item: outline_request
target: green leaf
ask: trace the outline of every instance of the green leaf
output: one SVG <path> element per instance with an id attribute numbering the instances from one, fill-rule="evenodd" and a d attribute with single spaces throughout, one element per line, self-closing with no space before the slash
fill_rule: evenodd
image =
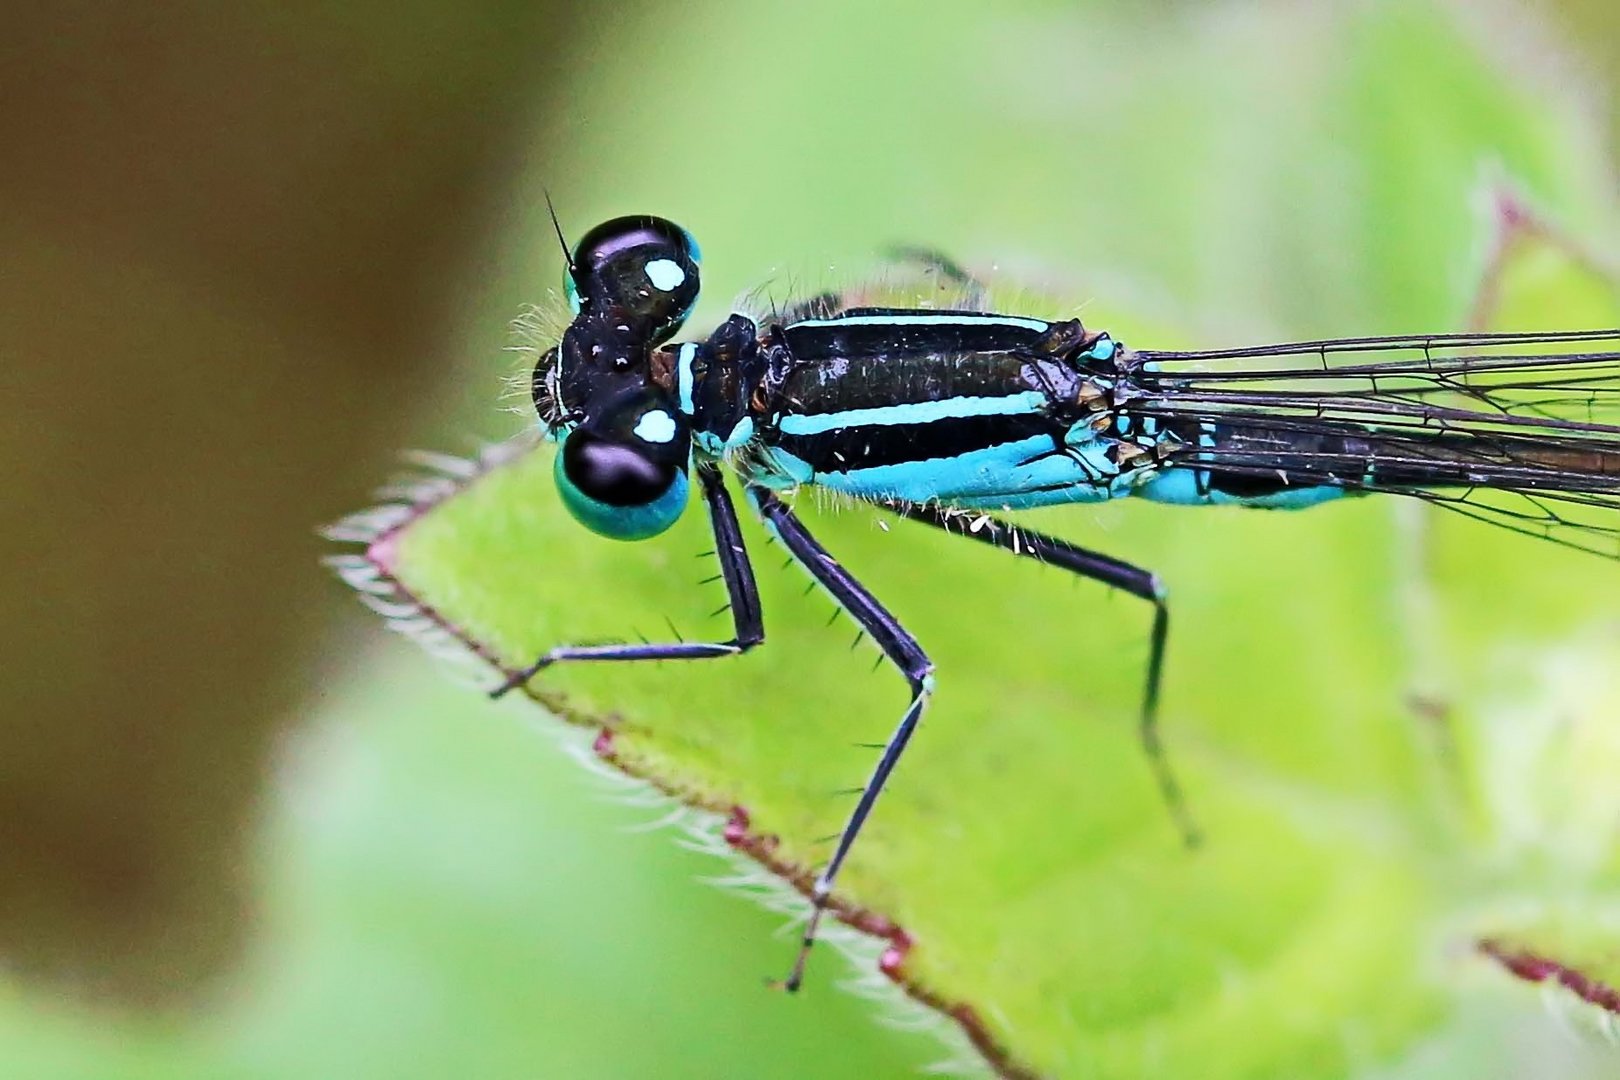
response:
<path id="1" fill-rule="evenodd" d="M 1601 563 L 1415 508 L 1368 499 L 1295 515 L 1138 506 L 1029 514 L 1028 523 L 1156 569 L 1170 585 L 1174 613 L 1164 734 L 1209 845 L 1183 850 L 1154 789 L 1133 728 L 1149 614 L 1141 604 L 949 536 L 803 496 L 796 503 L 812 530 L 916 632 L 939 666 L 936 701 L 838 884 L 840 910 L 868 928 L 896 927 L 897 977 L 911 991 L 950 1010 L 1002 1069 L 1060 1076 L 1334 1076 L 1404 1059 L 1456 1031 L 1507 1047 L 1520 1021 L 1475 1025 L 1480 940 L 1591 954 L 1612 873 L 1612 824 L 1594 756 L 1553 751 L 1534 771 L 1537 798 L 1565 794 L 1571 856 L 1539 858 L 1551 825 L 1513 793 L 1527 732 L 1554 746 L 1567 711 L 1557 673 L 1576 639 L 1583 731 L 1610 731 L 1620 696 L 1595 674 L 1618 658 L 1594 615 L 1614 593 Z M 1213 311 L 1259 313 L 1302 332 L 1453 328 L 1471 312 L 1560 325 L 1620 322 L 1612 282 L 1530 238 L 1490 263 L 1498 187 L 1509 181 L 1561 222 L 1613 220 L 1581 116 L 1431 8 L 1373 4 L 1341 16 L 1267 22 L 1281 69 L 1232 64 L 1230 45 L 1255 25 L 1228 15 L 1190 42 L 1123 26 L 1088 26 L 1095 56 L 1122 57 L 1088 141 L 1057 145 L 1043 174 L 1008 179 L 1021 192 L 1001 221 L 1034 215 L 1060 253 L 1092 243 L 1079 271 L 1117 285 L 1121 266 L 1184 290 L 1188 312 L 1173 321 L 1100 286 L 1085 318 L 1141 345 L 1186 342 Z M 849 810 L 836 792 L 860 783 L 904 703 L 901 682 L 812 594 L 750 525 L 769 633 L 767 646 L 735 661 L 554 669 L 533 687 L 560 715 L 611 734 L 598 745 L 614 765 L 737 822 L 736 839 L 802 887 Z M 371 563 L 459 639 L 512 667 L 556 644 L 644 634 L 728 635 L 720 604 L 700 513 L 663 538 L 632 547 L 588 536 L 563 513 L 552 486 L 549 447 L 494 460 L 372 546 Z M 967 105 L 952 136 L 969 157 L 1007 138 L 1035 138 L 1075 103 L 1054 93 L 1051 116 Z M 870 175 L 917 159 L 916 133 L 895 122 L 866 156 L 862 127 L 841 162 L 809 161 L 794 182 L 836 191 L 853 159 Z M 1030 19 L 1028 78 L 1044 78 L 1073 48 L 1076 25 L 1055 14 Z M 1578 934 L 1535 937 L 1503 912 L 1539 912 L 1575 889 Z M 1146 175 L 1123 148 L 1148 138 L 1175 144 L 1178 169 Z M 921 183 L 917 203 L 968 221 L 966 194 Z M 677 201 L 714 173 L 661 169 Z M 1478 1056 L 1459 1055 L 1422 1075 L 1475 1075 Z M 1079 176 L 1092 197 L 1051 225 Z M 1121 227 L 1158 215 L 1159 235 L 1126 238 Z M 948 38 L 973 32 L 943 19 L 916 32 Z M 1486 309 L 1474 297 L 1491 265 L 1499 271 Z M 1285 152 L 1256 134 L 1279 130 L 1298 143 Z M 791 52 L 775 84 L 792 100 Z"/>
<path id="2" fill-rule="evenodd" d="M 1453 898 L 1447 860 L 1464 872 L 1480 852 L 1432 845 L 1436 771 L 1423 752 L 1422 728 L 1401 700 L 1404 669 L 1397 638 L 1372 635 L 1402 601 L 1368 550 L 1395 560 L 1386 511 L 1371 504 L 1284 518 L 1220 513 L 1223 528 L 1243 531 L 1250 558 L 1206 571 L 1207 549 L 1165 539 L 1181 510 L 1149 507 L 1115 528 L 1191 582 L 1209 581 L 1179 605 L 1169 739 L 1212 845 L 1194 854 L 1181 849 L 1152 787 L 1131 727 L 1147 613 L 1138 605 L 905 522 L 876 529 L 867 513 L 823 513 L 801 499 L 806 518 L 845 564 L 877 586 L 932 649 L 941 671 L 939 701 L 850 865 L 839 894 L 852 913 L 879 913 L 911 939 L 899 976 L 920 995 L 973 1009 L 973 1027 L 1013 1060 L 1053 1074 L 1129 1075 L 1146 1053 L 1165 1071 L 1239 1076 L 1303 1069 L 1349 1052 L 1386 1056 L 1438 1021 L 1444 1000 L 1413 968 L 1413 959 L 1440 947 L 1431 923 Z M 537 685 L 555 709 L 612 732 L 602 749 L 616 765 L 716 811 L 743 806 L 753 836 L 771 836 L 770 859 L 803 884 L 847 809 L 831 792 L 860 782 L 871 756 L 853 744 L 881 739 L 902 703 L 897 681 L 825 626 L 828 605 L 768 568 L 762 574 L 770 647 L 726 663 L 558 669 Z M 514 667 L 555 643 L 661 630 L 665 615 L 723 637 L 693 601 L 707 537 L 696 513 L 668 539 L 634 548 L 582 534 L 556 502 L 547 447 L 497 463 L 373 547 L 373 560 L 464 639 Z M 1268 652 L 1267 677 L 1210 699 L 1198 687 L 1232 683 L 1222 636 Z M 1342 571 L 1332 583 L 1282 555 L 1299 544 Z M 1474 754 L 1482 791 L 1502 796 L 1501 760 Z M 1489 695 L 1451 717 L 1465 731 L 1498 699 Z M 1590 813 L 1571 832 L 1590 846 L 1608 836 Z M 1549 767 L 1553 790 L 1563 791 L 1582 754 Z M 1533 696 L 1514 717 L 1559 716 Z M 1265 617 L 1233 625 L 1228 613 L 1247 606 Z"/>

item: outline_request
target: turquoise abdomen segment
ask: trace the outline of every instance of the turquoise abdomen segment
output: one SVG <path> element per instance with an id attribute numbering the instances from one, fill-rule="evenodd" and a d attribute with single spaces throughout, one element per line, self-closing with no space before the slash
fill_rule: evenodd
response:
<path id="1" fill-rule="evenodd" d="M 1358 492 L 1340 486 L 1328 485 L 1311 485 L 1285 488 L 1256 494 L 1236 494 L 1212 485 L 1210 471 L 1191 467 L 1171 467 L 1158 472 L 1135 489 L 1134 494 L 1153 501 L 1177 505 L 1202 505 L 1281 509 L 1303 509 Z"/>

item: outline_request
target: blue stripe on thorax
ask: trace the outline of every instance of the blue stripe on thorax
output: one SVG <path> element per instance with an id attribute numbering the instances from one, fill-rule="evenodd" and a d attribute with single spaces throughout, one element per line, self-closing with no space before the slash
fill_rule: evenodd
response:
<path id="1" fill-rule="evenodd" d="M 935 501 L 956 505 L 1023 506 L 1065 502 L 1096 502 L 1127 494 L 1139 478 L 1131 474 L 1123 475 L 1105 456 L 1106 443 L 1100 439 L 1068 447 L 1069 453 L 1055 453 L 1056 443 L 1051 435 L 1041 435 L 955 455 L 840 472 L 814 472 L 805 462 L 777 447 L 765 448 L 767 459 L 779 474 L 771 479 L 781 486 L 807 482 L 855 497 L 870 500 L 895 499 L 921 503 Z"/>
<path id="2" fill-rule="evenodd" d="M 695 414 L 694 396 L 694 379 L 693 364 L 696 353 L 699 347 L 697 343 L 682 343 L 678 348 L 677 373 L 677 384 L 680 410 L 689 417 Z"/>
<path id="3" fill-rule="evenodd" d="M 1035 413 L 1048 400 L 1042 391 L 1026 391 L 1010 395 L 961 397 L 818 414 L 790 414 L 782 416 L 776 424 L 782 433 L 790 435 L 813 435 L 848 427 L 918 424 L 944 419 L 997 415 L 1023 415 Z"/>

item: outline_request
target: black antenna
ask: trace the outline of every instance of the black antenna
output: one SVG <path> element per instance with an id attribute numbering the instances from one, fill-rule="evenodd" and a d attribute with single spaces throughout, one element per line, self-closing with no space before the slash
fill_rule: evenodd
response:
<path id="1" fill-rule="evenodd" d="M 572 250 L 565 238 L 548 189 L 542 188 L 551 222 L 560 245 L 570 274 L 572 275 L 576 269 L 572 257 Z"/>

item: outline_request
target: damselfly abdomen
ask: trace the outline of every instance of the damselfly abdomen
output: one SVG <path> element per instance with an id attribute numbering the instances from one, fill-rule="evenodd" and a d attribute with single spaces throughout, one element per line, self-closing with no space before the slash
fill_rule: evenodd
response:
<path id="1" fill-rule="evenodd" d="M 1620 559 L 1620 330 L 1347 339 L 1210 352 L 1155 352 L 1132 349 L 1078 322 L 980 311 L 976 283 L 942 259 L 934 270 L 957 281 L 960 305 L 951 309 L 858 307 L 833 294 L 757 318 L 735 313 L 702 341 L 668 345 L 699 295 L 698 246 L 683 229 L 658 217 L 626 217 L 597 226 L 570 255 L 566 285 L 574 318 L 535 367 L 531 392 L 544 430 L 561 444 L 554 473 L 564 504 L 584 525 L 604 536 L 632 541 L 663 533 L 685 509 L 693 474 L 709 514 L 735 629 L 729 641 L 556 647 L 502 683 L 502 694 L 558 662 L 705 658 L 738 655 L 765 640 L 755 580 L 721 470 L 732 470 L 767 529 L 867 632 L 909 682 L 911 698 L 812 890 L 813 911 L 786 987 L 797 988 L 836 875 L 918 723 L 933 688 L 932 662 L 914 637 L 812 537 L 781 496 L 812 485 L 1075 572 L 1145 599 L 1155 608 L 1140 729 L 1159 783 L 1185 837 L 1196 837 L 1157 741 L 1155 715 L 1168 623 L 1165 591 L 1152 572 L 1003 521 L 995 514 L 1033 507 L 1134 497 L 1179 504 L 1298 509 L 1349 495 L 1398 493 L 1546 539 Z"/>

